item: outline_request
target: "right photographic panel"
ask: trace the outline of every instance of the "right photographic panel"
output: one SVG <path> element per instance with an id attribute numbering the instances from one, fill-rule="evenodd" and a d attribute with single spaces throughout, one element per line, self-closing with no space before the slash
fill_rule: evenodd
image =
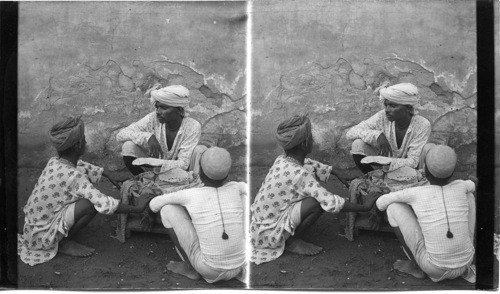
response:
<path id="1" fill-rule="evenodd" d="M 312 1 L 255 1 L 252 5 L 252 84 L 250 182 L 250 288 L 256 289 L 393 290 L 473 290 L 476 282 L 476 251 L 475 246 L 477 173 L 477 56 L 476 3 L 472 1 Z"/>

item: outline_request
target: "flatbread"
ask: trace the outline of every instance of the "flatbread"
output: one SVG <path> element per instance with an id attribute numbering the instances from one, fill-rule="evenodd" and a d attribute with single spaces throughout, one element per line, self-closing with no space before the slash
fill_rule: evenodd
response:
<path id="1" fill-rule="evenodd" d="M 164 160 L 155 158 L 137 158 L 131 163 L 134 165 L 146 165 L 158 167 L 158 166 L 162 166 L 164 162 Z"/>
<path id="2" fill-rule="evenodd" d="M 361 163 L 365 164 L 369 164 L 374 163 L 382 165 L 389 165 L 392 161 L 392 159 L 388 157 L 380 156 L 367 156 L 361 160 Z"/>

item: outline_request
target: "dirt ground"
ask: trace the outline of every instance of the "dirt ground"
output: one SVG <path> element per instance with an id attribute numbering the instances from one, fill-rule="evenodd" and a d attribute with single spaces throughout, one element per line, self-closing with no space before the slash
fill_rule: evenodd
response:
<path id="1" fill-rule="evenodd" d="M 394 234 L 362 230 L 352 243 L 338 235 L 344 233 L 341 221 L 346 216 L 342 213 L 337 215 L 325 213 L 312 227 L 306 236 L 310 242 L 323 247 L 323 252 L 315 256 L 300 256 L 286 252 L 275 261 L 257 266 L 252 263 L 251 270 L 250 287 L 254 289 L 276 289 L 370 290 L 472 290 L 475 286 L 462 279 L 434 283 L 429 279 L 420 280 L 393 270 L 392 265 L 395 260 L 406 258 Z M 87 258 L 80 258 L 58 255 L 51 261 L 32 267 L 18 261 L 18 281 L 19 289 L 56 289 L 60 290 L 97 289 L 115 290 L 174 289 L 213 289 L 217 288 L 244 289 L 246 285 L 236 280 L 209 284 L 202 280 L 193 281 L 166 271 L 166 264 L 171 260 L 180 260 L 175 251 L 167 235 L 161 234 L 133 232 L 124 244 L 114 238 L 117 221 L 117 215 L 109 216 L 98 214 L 90 224 L 79 233 L 77 241 L 96 249 L 96 253 Z M 40 169 L 25 169 L 19 171 L 18 180 L 19 184 L 18 225 L 22 229 L 24 215 L 22 209 L 41 171 Z M 266 167 L 251 169 L 251 197 L 255 195 L 268 170 Z M 118 190 L 104 178 L 97 188 L 108 195 L 118 198 Z M 347 196 L 347 189 L 338 181 L 332 179 L 326 187 L 342 196 Z"/>
<path id="2" fill-rule="evenodd" d="M 351 242 L 338 234 L 344 234 L 344 226 L 340 221 L 345 218 L 345 213 L 336 214 L 324 213 L 305 236 L 310 242 L 324 248 L 318 256 L 302 256 L 286 252 L 275 261 L 258 265 L 252 264 L 250 283 L 253 289 L 278 289 L 327 290 L 426 290 L 472 290 L 475 286 L 462 279 L 451 280 L 435 283 L 428 278 L 421 280 L 393 270 L 392 265 L 397 259 L 407 259 L 393 233 L 370 231 L 359 231 L 359 235 Z M 251 188 L 252 197 L 256 194 L 269 168 L 253 168 L 251 174 L 252 183 Z M 332 177 L 326 187 L 331 191 L 346 198 L 348 190 L 337 180 Z"/>
<path id="3" fill-rule="evenodd" d="M 237 280 L 227 281 L 209 284 L 203 280 L 194 281 L 172 273 L 166 270 L 166 266 L 170 260 L 180 261 L 173 244 L 167 235 L 163 234 L 135 232 L 123 243 L 114 238 L 117 221 L 117 215 L 108 215 L 97 214 L 90 224 L 78 234 L 76 241 L 96 249 L 95 253 L 91 256 L 86 258 L 78 258 L 58 254 L 53 260 L 32 267 L 18 260 L 18 289 L 53 289 L 62 290 L 95 289 L 118 290 L 133 289 L 202 289 L 225 288 L 244 288 L 247 286 Z M 20 169 L 18 176 L 18 183 L 22 183 L 18 189 L 18 231 L 22 230 L 24 219 L 24 214 L 22 210 L 42 169 Z M 119 192 L 107 179 L 103 178 L 98 187 L 105 194 L 118 198 Z"/>

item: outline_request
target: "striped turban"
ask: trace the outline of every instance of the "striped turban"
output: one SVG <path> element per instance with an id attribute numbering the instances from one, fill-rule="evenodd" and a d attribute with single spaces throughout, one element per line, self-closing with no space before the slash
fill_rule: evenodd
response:
<path id="1" fill-rule="evenodd" d="M 60 121 L 53 126 L 48 133 L 49 138 L 52 144 L 57 151 L 63 151 L 69 148 L 82 141 L 84 137 L 84 124 L 80 116 L 78 117 L 69 117 L 65 119 Z"/>
<path id="2" fill-rule="evenodd" d="M 418 88 L 410 83 L 402 83 L 387 87 L 383 87 L 385 86 L 380 87 L 375 91 L 379 91 L 379 99 L 382 101 L 387 100 L 394 103 L 402 105 L 406 105 L 415 106 L 419 104 Z"/>
<path id="3" fill-rule="evenodd" d="M 304 141 L 308 142 L 309 137 L 311 133 L 311 123 L 309 118 L 305 115 L 296 115 L 280 123 L 276 131 L 275 135 L 278 142 L 284 150 L 288 150 L 298 145 Z"/>
<path id="4" fill-rule="evenodd" d="M 173 107 L 180 107 L 184 108 L 189 106 L 189 91 L 186 87 L 179 85 L 173 85 L 158 89 L 153 90 L 150 92 L 151 98 L 151 103 L 159 102 L 167 105 Z"/>

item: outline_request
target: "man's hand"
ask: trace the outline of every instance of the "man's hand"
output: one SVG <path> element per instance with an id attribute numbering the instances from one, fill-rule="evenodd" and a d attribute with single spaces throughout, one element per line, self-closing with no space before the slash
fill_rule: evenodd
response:
<path id="1" fill-rule="evenodd" d="M 384 133 L 381 133 L 377 139 L 377 143 L 380 149 L 379 154 L 379 155 L 389 157 L 393 156 L 392 155 L 392 150 L 390 144 L 387 139 Z"/>
<path id="2" fill-rule="evenodd" d="M 145 210 L 148 206 L 150 201 L 156 196 L 150 188 L 146 188 L 142 190 L 141 193 L 140 197 L 137 198 L 137 206 L 140 210 L 141 212 Z"/>
<path id="3" fill-rule="evenodd" d="M 382 193 L 374 193 L 370 191 L 368 191 L 368 193 L 365 199 L 364 205 L 367 210 L 371 210 L 376 201 L 379 197 L 383 195 Z"/>
<path id="4" fill-rule="evenodd" d="M 347 180 L 353 180 L 351 179 L 347 179 L 347 177 L 343 174 L 340 173 L 342 172 L 336 171 L 332 168 L 331 173 L 333 175 L 347 188 L 349 188 L 349 182 L 348 184 Z"/>
<path id="5" fill-rule="evenodd" d="M 148 141 L 149 157 L 156 158 L 160 158 L 160 155 L 162 155 L 162 149 L 155 135 L 152 135 L 149 139 Z"/>

